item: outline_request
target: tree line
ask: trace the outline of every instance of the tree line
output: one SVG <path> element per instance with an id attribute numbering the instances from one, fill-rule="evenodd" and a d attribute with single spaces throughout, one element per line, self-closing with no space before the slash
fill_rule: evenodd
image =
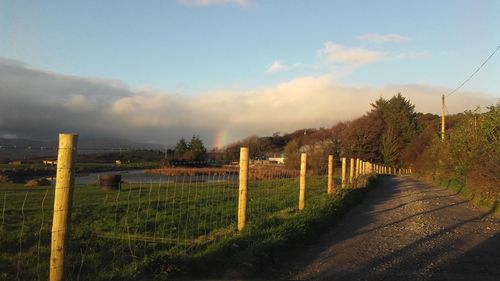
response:
<path id="1" fill-rule="evenodd" d="M 447 140 L 441 143 L 440 132 L 440 116 L 433 114 L 416 112 L 415 107 L 410 100 L 399 93 L 388 99 L 380 98 L 371 103 L 371 109 L 360 117 L 350 121 L 340 122 L 329 128 L 310 128 L 297 130 L 291 133 L 282 134 L 278 132 L 264 137 L 252 136 L 231 144 L 219 150 L 208 153 L 199 136 L 193 136 L 189 142 L 182 138 L 176 145 L 172 158 L 177 161 L 203 161 L 208 160 L 238 161 L 240 146 L 250 147 L 250 158 L 257 159 L 278 156 L 285 156 L 285 165 L 295 169 L 300 166 L 300 152 L 307 152 L 310 156 L 308 160 L 308 167 L 314 169 L 325 169 L 328 154 L 338 157 L 358 158 L 375 163 L 380 163 L 394 167 L 412 167 L 414 172 L 425 178 L 435 181 L 447 181 L 476 196 L 498 206 L 500 191 L 500 116 L 500 102 L 487 108 L 486 112 L 475 110 L 453 115 L 447 117 Z"/>
<path id="2" fill-rule="evenodd" d="M 301 152 L 307 152 L 314 155 L 311 159 L 318 163 L 326 163 L 326 158 L 328 154 L 345 157 L 359 158 L 368 161 L 390 165 L 396 167 L 408 166 L 407 155 L 412 148 L 408 145 L 431 121 L 439 119 L 439 115 L 415 113 L 414 105 L 400 93 L 388 99 L 380 98 L 371 104 L 371 109 L 362 116 L 351 121 L 341 122 L 329 128 L 316 129 L 312 128 L 298 130 L 290 134 L 281 135 L 277 133 L 269 137 L 251 137 L 228 146 L 223 152 L 226 158 L 236 159 L 239 147 L 243 145 L 249 146 L 253 157 L 268 156 L 279 154 L 284 154 L 288 166 L 293 167 L 297 165 Z M 314 161 L 310 165 L 315 166 Z"/>
<path id="3" fill-rule="evenodd" d="M 327 162 L 327 155 L 332 154 L 336 157 L 358 158 L 375 163 L 380 163 L 394 167 L 412 167 L 415 173 L 431 181 L 437 181 L 453 187 L 460 192 L 464 192 L 480 201 L 487 202 L 487 205 L 498 209 L 500 198 L 500 129 L 500 103 L 490 106 L 484 113 L 479 109 L 449 116 L 446 120 L 447 139 L 442 143 L 440 134 L 441 118 L 434 114 L 416 112 L 413 104 L 400 93 L 388 99 L 380 98 L 371 104 L 371 109 L 362 116 L 353 120 L 339 123 L 329 128 L 311 129 L 301 129 L 289 134 L 281 135 L 277 133 L 267 137 L 251 137 L 228 146 L 222 151 L 225 158 L 237 159 L 240 146 L 249 146 L 253 157 L 283 154 L 286 158 L 285 164 L 291 168 L 299 167 L 301 152 L 306 152 L 312 157 L 308 157 L 308 167 L 315 169 L 323 169 Z"/>
<path id="4" fill-rule="evenodd" d="M 202 140 L 197 136 L 192 136 L 191 140 L 188 143 L 183 137 L 176 143 L 175 148 L 173 152 L 173 161 L 184 162 L 202 162 L 207 160 L 208 158 L 207 150 L 204 145 Z"/>

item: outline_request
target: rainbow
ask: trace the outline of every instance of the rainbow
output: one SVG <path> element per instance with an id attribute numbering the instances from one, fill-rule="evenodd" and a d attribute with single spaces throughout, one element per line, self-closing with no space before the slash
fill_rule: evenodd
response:
<path id="1" fill-rule="evenodd" d="M 217 131 L 214 137 L 213 143 L 213 147 L 219 149 L 223 148 L 226 143 L 225 144 L 227 136 L 225 129 L 221 129 Z"/>

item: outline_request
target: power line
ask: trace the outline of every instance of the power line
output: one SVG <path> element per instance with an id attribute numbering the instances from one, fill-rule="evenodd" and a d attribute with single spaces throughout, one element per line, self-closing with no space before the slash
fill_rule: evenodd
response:
<path id="1" fill-rule="evenodd" d="M 447 97 L 451 95 L 457 91 L 475 76 L 482 68 L 495 54 L 500 48 L 500 45 L 498 45 L 496 49 L 492 52 L 484 62 L 459 86 L 455 89 L 446 95 Z"/>

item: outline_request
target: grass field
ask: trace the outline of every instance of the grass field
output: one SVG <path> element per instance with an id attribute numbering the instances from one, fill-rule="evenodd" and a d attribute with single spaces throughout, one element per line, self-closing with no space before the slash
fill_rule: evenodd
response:
<path id="1" fill-rule="evenodd" d="M 68 269 L 70 280 L 113 280 L 134 279 L 138 276 L 158 271 L 158 260 L 172 260 L 178 257 L 196 256 L 209 250 L 213 243 L 237 236 L 236 226 L 238 181 L 223 181 L 189 182 L 188 177 L 167 183 L 124 184 L 120 191 L 106 191 L 94 186 L 77 186 L 74 191 L 71 221 L 71 232 Z M 54 195 L 52 187 L 27 188 L 16 184 L 0 184 L 0 205 L 2 209 L 0 225 L 0 280 L 46 280 L 48 276 L 50 249 L 50 233 Z M 259 225 L 260 235 L 266 235 L 266 222 L 289 221 L 302 212 L 297 211 L 299 178 L 283 178 L 250 182 L 248 189 L 248 229 Z M 307 178 L 306 210 L 319 207 L 327 203 L 330 197 L 326 197 L 326 176 L 312 176 Z M 160 269 L 167 272 L 172 269 Z"/>

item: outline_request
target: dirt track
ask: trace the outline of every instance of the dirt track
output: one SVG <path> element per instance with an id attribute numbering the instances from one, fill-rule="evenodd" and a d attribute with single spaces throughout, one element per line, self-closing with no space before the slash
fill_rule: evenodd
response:
<path id="1" fill-rule="evenodd" d="M 383 177 L 381 185 L 368 193 L 363 203 L 349 212 L 327 233 L 315 244 L 304 249 L 291 261 L 288 257 L 278 262 L 291 270 L 282 275 L 283 279 L 346 280 L 500 280 L 500 219 L 474 206 L 468 201 L 447 190 L 420 183 L 408 177 Z"/>

